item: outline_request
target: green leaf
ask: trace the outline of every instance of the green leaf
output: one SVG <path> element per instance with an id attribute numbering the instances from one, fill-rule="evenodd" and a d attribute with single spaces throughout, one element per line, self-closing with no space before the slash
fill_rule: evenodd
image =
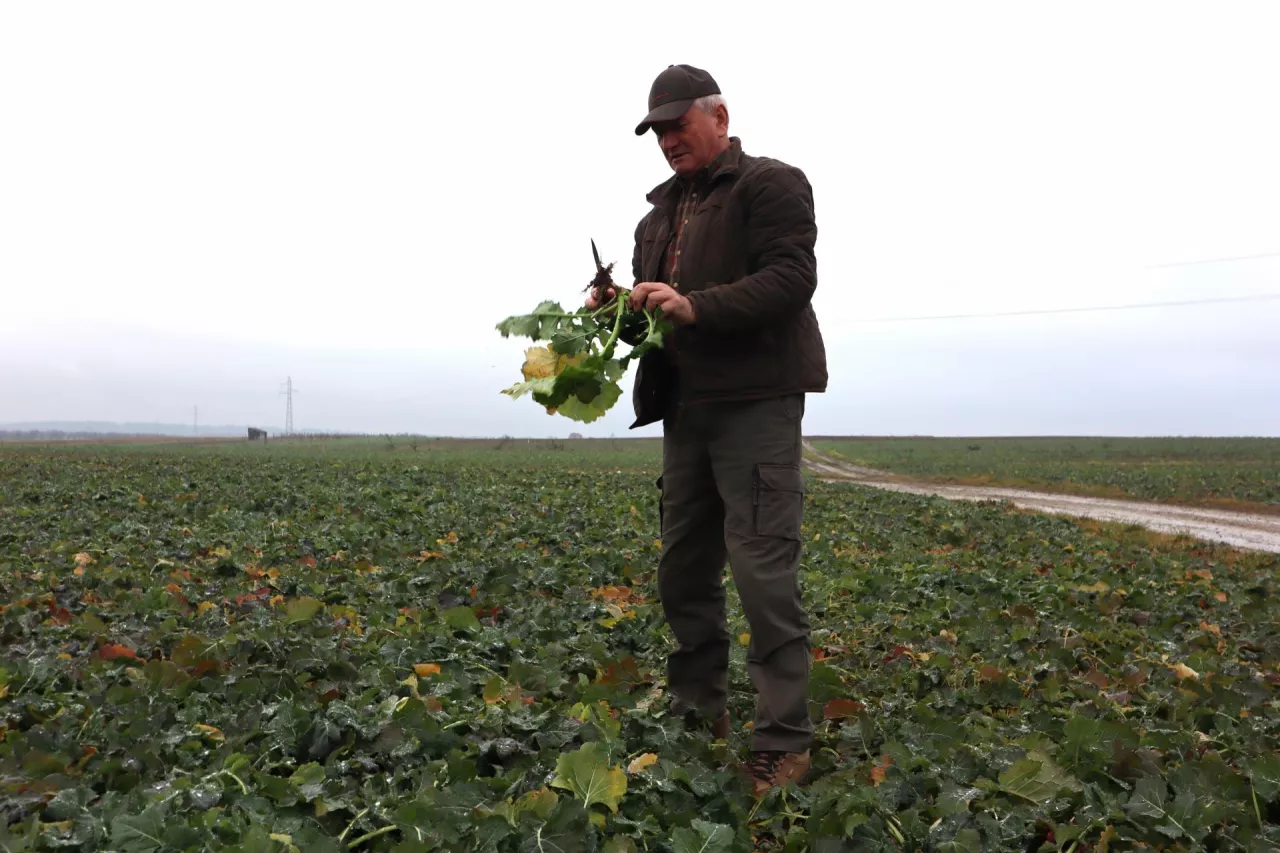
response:
<path id="1" fill-rule="evenodd" d="M 520 831 L 522 839 L 519 849 L 523 853 L 577 853 L 599 849 L 597 834 L 584 804 L 577 800 L 565 798 L 559 802 L 548 819 L 542 823 L 531 822 L 532 818 L 526 816 Z M 599 813 L 595 813 L 596 817 L 604 817 Z"/>
<path id="2" fill-rule="evenodd" d="M 511 316 L 498 323 L 496 327 L 503 337 L 525 337 L 537 340 L 549 339 L 560 325 L 563 318 L 549 315 L 559 315 L 567 312 L 555 301 L 543 301 L 530 314 Z"/>
<path id="3" fill-rule="evenodd" d="M 957 786 L 952 780 L 945 780 L 937 797 L 933 812 L 936 817 L 940 817 L 969 812 L 969 803 L 982 796 L 983 792 L 979 788 Z"/>
<path id="4" fill-rule="evenodd" d="M 953 838 L 938 842 L 934 849 L 939 853 L 981 853 L 981 837 L 978 831 L 972 828 L 964 828 L 957 832 Z"/>
<path id="5" fill-rule="evenodd" d="M 1250 760 L 1246 765 L 1246 774 L 1250 779 L 1258 797 L 1265 801 L 1271 801 L 1280 791 L 1280 756 L 1271 755 Z"/>
<path id="6" fill-rule="evenodd" d="M 723 853 L 729 850 L 734 839 L 734 832 L 728 825 L 713 823 L 694 818 L 690 828 L 682 827 L 675 829 L 672 835 L 674 853 Z"/>
<path id="7" fill-rule="evenodd" d="M 324 607 L 324 603 L 314 597 L 305 596 L 285 602 L 286 623 L 290 624 L 302 622 L 309 620 Z"/>
<path id="8" fill-rule="evenodd" d="M 466 606 L 457 606 L 444 611 L 442 615 L 447 626 L 452 630 L 472 632 L 479 631 L 482 627 L 473 609 Z"/>
<path id="9" fill-rule="evenodd" d="M 326 773 L 324 767 L 318 763 L 312 762 L 299 767 L 289 778 L 290 783 L 294 785 L 308 802 L 312 801 L 321 796 L 323 784 L 326 778 Z"/>
<path id="10" fill-rule="evenodd" d="M 1155 819 L 1154 829 L 1171 838 L 1190 837 L 1197 835 L 1196 804 L 1194 795 L 1189 791 L 1181 792 L 1170 807 L 1167 784 L 1163 779 L 1153 776 L 1143 776 L 1137 782 L 1133 792 L 1124 808 L 1131 817 L 1146 817 Z"/>
<path id="11" fill-rule="evenodd" d="M 134 816 L 124 815 L 114 818 L 111 823 L 111 840 L 113 845 L 124 853 L 154 853 L 163 849 L 166 821 L 163 809 L 158 806 L 153 806 Z"/>
<path id="12" fill-rule="evenodd" d="M 1050 801 L 1064 789 L 1075 791 L 1080 790 L 1080 783 L 1060 768 L 1044 753 L 1033 750 L 1027 753 L 1028 757 L 1015 763 L 1000 774 L 998 780 L 999 790 L 1037 804 L 1043 804 Z"/>
<path id="13" fill-rule="evenodd" d="M 1163 779 L 1150 776 L 1144 776 L 1138 780 L 1134 790 L 1125 806 L 1125 811 L 1132 816 L 1137 816 L 1159 818 L 1165 815 L 1165 804 L 1168 798 L 1167 786 Z"/>
<path id="14" fill-rule="evenodd" d="M 575 421 L 587 423 L 595 421 L 602 416 L 620 399 L 622 391 L 619 385 L 615 382 L 609 382 L 602 385 L 595 396 L 588 402 L 584 402 L 575 397 L 568 398 L 557 408 L 557 413 Z"/>
<path id="15" fill-rule="evenodd" d="M 604 746 L 599 742 L 590 742 L 573 752 L 562 754 L 557 761 L 556 774 L 551 783 L 555 787 L 569 790 L 588 807 L 599 802 L 616 813 L 621 798 L 627 790 L 627 778 L 622 768 L 609 766 Z"/>
<path id="16" fill-rule="evenodd" d="M 638 849 L 635 843 L 630 837 L 622 836 L 612 836 L 606 843 L 604 847 L 604 853 L 638 853 Z"/>

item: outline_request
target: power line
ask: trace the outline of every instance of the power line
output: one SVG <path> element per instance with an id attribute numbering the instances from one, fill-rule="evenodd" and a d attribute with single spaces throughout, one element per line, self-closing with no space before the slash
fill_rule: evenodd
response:
<path id="1" fill-rule="evenodd" d="M 1252 255 L 1224 257 L 1185 261 L 1149 265 L 1145 268 L 1151 269 L 1217 263 L 1261 259 L 1275 257 L 1280 257 L 1280 252 L 1270 252 Z"/>
<path id="2" fill-rule="evenodd" d="M 1138 303 L 1106 306 L 1097 306 L 962 314 L 854 319 L 853 323 L 878 323 L 987 318 L 1126 310 L 1162 307 L 1177 307 L 1199 305 L 1234 303 L 1280 299 L 1280 293 L 1271 293 L 1237 297 L 1227 297 L 1174 301 Z"/>

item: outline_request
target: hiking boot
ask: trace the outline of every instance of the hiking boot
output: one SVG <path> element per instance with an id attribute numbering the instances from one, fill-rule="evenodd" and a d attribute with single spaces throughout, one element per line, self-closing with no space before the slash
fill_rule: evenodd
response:
<path id="1" fill-rule="evenodd" d="M 755 751 L 744 768 L 748 781 L 753 785 L 755 797 L 760 798 L 766 795 L 772 788 L 785 786 L 790 783 L 801 784 L 810 769 L 810 752 L 807 750 L 802 753 L 789 753 L 782 751 Z"/>
<path id="2" fill-rule="evenodd" d="M 706 714 L 698 711 L 678 700 L 674 700 L 670 703 L 669 711 L 672 715 L 682 717 L 689 728 L 706 728 L 714 739 L 723 740 L 728 738 L 731 728 L 731 719 L 727 709 L 719 717 L 708 719 Z"/>

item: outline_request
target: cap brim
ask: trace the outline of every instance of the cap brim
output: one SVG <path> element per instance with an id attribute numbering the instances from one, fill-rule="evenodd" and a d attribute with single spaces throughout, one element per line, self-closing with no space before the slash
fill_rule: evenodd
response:
<path id="1" fill-rule="evenodd" d="M 687 99 L 669 102 L 654 108 L 635 129 L 635 135 L 641 136 L 648 132 L 652 124 L 671 120 L 681 117 L 695 103 L 697 99 Z"/>

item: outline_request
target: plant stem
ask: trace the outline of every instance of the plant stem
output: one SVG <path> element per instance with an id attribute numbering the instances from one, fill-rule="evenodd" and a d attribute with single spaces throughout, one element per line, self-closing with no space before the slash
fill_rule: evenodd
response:
<path id="1" fill-rule="evenodd" d="M 1252 802 L 1254 807 L 1256 817 L 1259 825 L 1259 830 L 1263 829 L 1263 825 L 1258 802 L 1252 779 L 1250 777 L 1250 785 Z"/>
<path id="2" fill-rule="evenodd" d="M 340 844 L 342 842 L 358 820 L 371 810 L 367 807 L 354 816 L 347 826 L 339 836 L 337 840 Z"/>
<path id="3" fill-rule="evenodd" d="M 232 771 L 223 771 L 236 782 L 245 796 L 249 796 L 249 792 L 244 782 Z"/>
<path id="4" fill-rule="evenodd" d="M 354 849 L 363 843 L 372 839 L 398 830 L 397 826 L 392 824 L 370 832 L 355 839 L 347 845 L 348 849 Z"/>
<path id="5" fill-rule="evenodd" d="M 606 343 L 602 352 L 602 357 L 607 360 L 612 357 L 614 347 L 617 339 L 620 333 L 624 312 L 621 302 L 618 302 L 618 307 L 615 314 L 614 325 L 612 332 Z"/>

